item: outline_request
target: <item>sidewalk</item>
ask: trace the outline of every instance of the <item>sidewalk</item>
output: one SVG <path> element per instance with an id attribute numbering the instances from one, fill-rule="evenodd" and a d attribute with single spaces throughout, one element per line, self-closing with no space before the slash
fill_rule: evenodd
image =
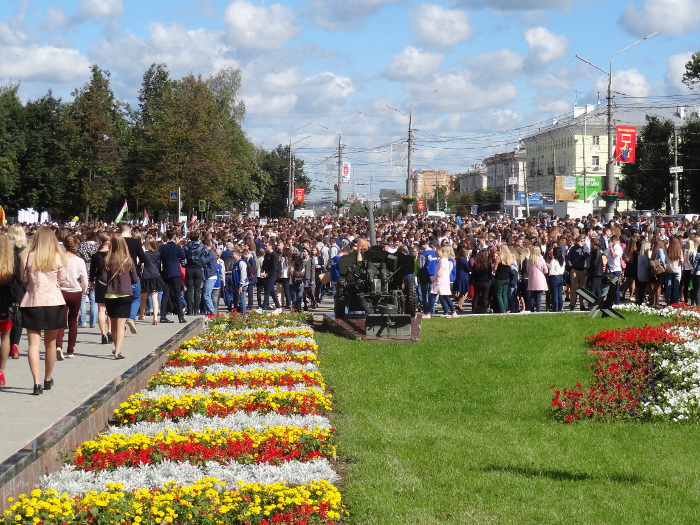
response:
<path id="1" fill-rule="evenodd" d="M 142 359 L 185 328 L 198 321 L 198 317 L 187 317 L 188 324 L 173 323 L 152 325 L 152 320 L 136 322 L 138 333 L 132 335 L 127 328 L 122 349 L 125 359 L 116 361 L 111 354 L 112 344 L 101 345 L 101 335 L 97 328 L 79 328 L 74 358 L 55 363 L 53 377 L 55 383 L 52 389 L 38 396 L 32 395 L 33 383 L 27 359 L 27 342 L 25 333 L 20 344 L 21 359 L 15 360 L 9 359 L 5 371 L 7 385 L 0 388 L 0 419 L 3 432 L 0 441 L 0 464 L 32 442 L 107 385 L 120 380 L 121 376 Z M 43 346 L 41 371 L 43 379 Z"/>

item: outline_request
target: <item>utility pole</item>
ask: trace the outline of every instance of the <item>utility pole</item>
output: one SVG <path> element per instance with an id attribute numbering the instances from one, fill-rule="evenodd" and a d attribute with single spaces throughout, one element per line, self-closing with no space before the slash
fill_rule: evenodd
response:
<path id="1" fill-rule="evenodd" d="M 343 168 L 342 153 L 342 124 L 346 121 L 364 112 L 366 110 L 364 109 L 342 120 L 339 127 L 339 131 L 337 132 L 321 124 L 317 124 L 321 127 L 338 135 L 338 164 L 337 173 L 336 196 L 338 204 L 342 202 L 342 172 Z M 338 214 L 340 217 L 342 208 L 338 207 Z"/>
<path id="2" fill-rule="evenodd" d="M 406 196 L 415 196 L 412 181 L 412 159 L 413 139 L 412 116 L 412 108 L 415 104 L 437 92 L 435 89 L 434 91 L 423 96 L 411 103 L 409 107 L 409 113 L 407 114 L 389 105 L 385 106 L 399 113 L 409 117 L 408 132 L 407 144 L 408 148 L 407 155 L 407 169 L 406 192 Z M 407 214 L 413 214 L 413 203 L 407 203 Z"/>
<path id="3" fill-rule="evenodd" d="M 614 173 L 615 153 L 612 123 L 612 106 L 613 102 L 612 83 L 612 62 L 615 57 L 625 51 L 649 38 L 657 34 L 657 31 L 613 54 L 610 59 L 608 72 L 575 54 L 578 59 L 597 69 L 607 75 L 608 79 L 607 94 L 607 109 L 606 113 L 607 117 L 608 158 L 606 166 L 605 191 L 615 191 L 615 178 Z M 606 202 L 604 216 L 606 221 L 612 220 L 614 213 L 615 202 Z"/>

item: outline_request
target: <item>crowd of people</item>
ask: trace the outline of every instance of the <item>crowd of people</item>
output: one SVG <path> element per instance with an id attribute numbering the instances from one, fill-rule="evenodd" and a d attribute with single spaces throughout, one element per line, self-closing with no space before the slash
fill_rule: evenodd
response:
<path id="1" fill-rule="evenodd" d="M 0 234 L 0 387 L 5 383 L 4 369 L 8 358 L 19 358 L 21 332 L 26 329 L 29 363 L 36 396 L 52 388 L 54 362 L 73 357 L 79 328 L 98 328 L 102 344 L 110 345 L 115 359 L 124 359 L 122 348 L 126 328 L 137 334 L 137 321 L 157 323 L 187 322 L 186 316 L 213 315 L 223 310 L 243 313 L 256 306 L 262 311 L 313 310 L 332 293 L 340 276 L 338 262 L 343 255 L 369 249 L 370 229 L 366 217 L 342 218 L 326 216 L 299 220 L 246 218 L 213 222 L 134 224 L 13 224 Z M 616 304 L 623 300 L 659 307 L 663 295 L 665 305 L 680 302 L 700 304 L 700 257 L 697 252 L 700 228 L 697 219 L 657 224 L 653 218 L 615 218 L 607 223 L 599 217 L 533 217 L 525 219 L 495 219 L 480 215 L 437 219 L 418 217 L 378 217 L 374 222 L 377 244 L 389 252 L 400 252 L 413 257 L 415 283 L 424 319 L 435 315 L 438 301 L 446 317 L 454 318 L 463 313 L 475 314 L 562 311 L 567 301 L 571 310 L 590 308 L 576 293 L 583 286 L 598 298 L 612 285 Z M 43 379 L 39 366 L 42 336 L 45 354 Z"/>

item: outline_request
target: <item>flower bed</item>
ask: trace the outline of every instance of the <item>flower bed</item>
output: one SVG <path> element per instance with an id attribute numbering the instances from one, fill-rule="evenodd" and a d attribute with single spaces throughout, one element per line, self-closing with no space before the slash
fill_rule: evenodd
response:
<path id="1" fill-rule="evenodd" d="M 586 389 L 579 383 L 572 389 L 551 387 L 554 391 L 552 405 L 555 417 L 561 421 L 570 422 L 582 419 L 613 421 L 629 419 L 644 421 L 700 421 L 700 309 L 688 307 L 670 307 L 663 310 L 653 310 L 643 307 L 623 306 L 619 308 L 668 317 L 672 320 L 655 327 L 631 328 L 619 331 L 608 330 L 586 338 L 589 348 L 599 356 L 588 368 L 594 373 Z"/>
<path id="2" fill-rule="evenodd" d="M 305 314 L 273 316 L 254 315 L 214 317 L 206 335 L 187 342 L 171 356 L 166 367 L 149 381 L 146 390 L 132 396 L 114 412 L 114 425 L 97 437 L 77 447 L 71 463 L 46 478 L 41 488 L 20 496 L 0 518 L 0 523 L 82 524 L 143 523 L 163 525 L 177 523 L 224 523 L 260 525 L 285 524 L 334 524 L 345 512 L 338 490 L 331 484 L 338 480 L 329 460 L 335 459 L 334 429 L 324 415 L 331 409 L 331 396 L 326 393 L 323 378 L 317 370 L 316 345 Z"/>

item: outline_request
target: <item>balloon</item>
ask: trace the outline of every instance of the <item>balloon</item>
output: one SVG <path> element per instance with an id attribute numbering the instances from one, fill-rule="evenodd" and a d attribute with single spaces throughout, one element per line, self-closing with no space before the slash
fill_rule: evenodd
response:
<path id="1" fill-rule="evenodd" d="M 78 216 L 74 216 L 76 217 L 73 217 L 73 222 L 77 222 L 79 221 L 79 217 Z"/>

